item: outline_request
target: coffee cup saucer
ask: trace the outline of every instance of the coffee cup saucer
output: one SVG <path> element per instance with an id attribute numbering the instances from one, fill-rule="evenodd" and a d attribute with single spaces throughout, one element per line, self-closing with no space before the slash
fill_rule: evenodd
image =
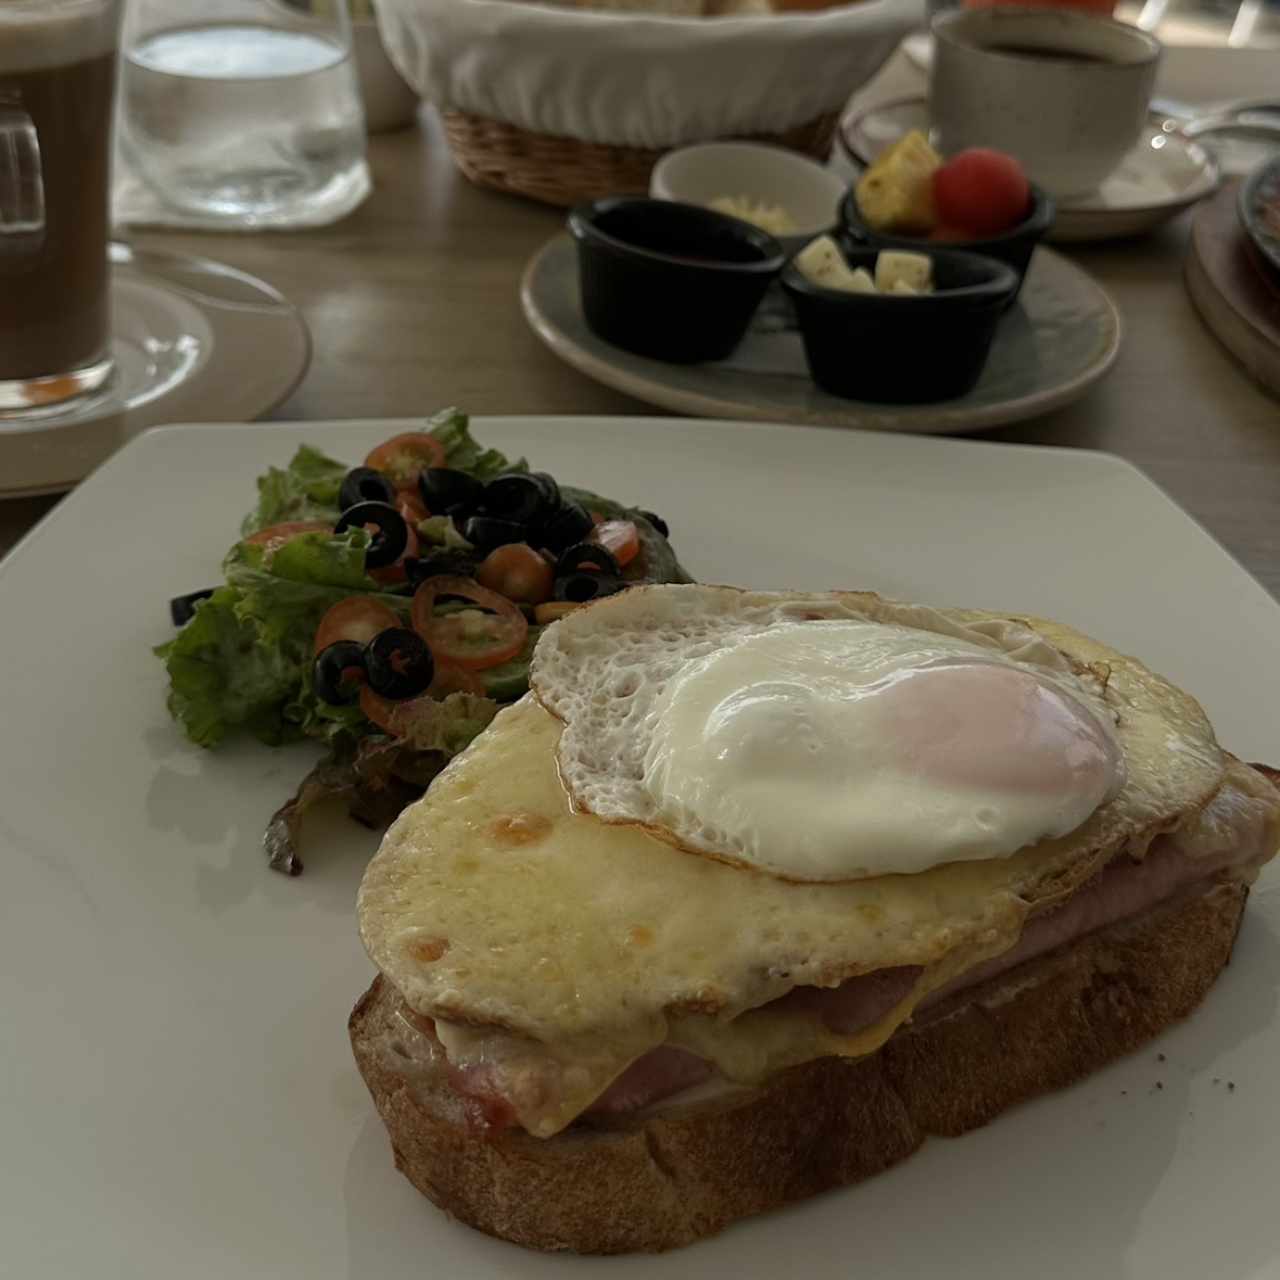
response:
<path id="1" fill-rule="evenodd" d="M 1142 137 L 1112 174 L 1090 195 L 1057 201 L 1057 216 L 1047 239 L 1060 243 L 1102 241 L 1136 236 L 1152 230 L 1216 190 L 1220 180 L 1219 163 L 1203 145 L 1175 130 L 1168 130 L 1165 116 L 1152 114 Z M 856 163 L 867 165 L 878 153 L 913 129 L 931 132 L 929 105 L 924 97 L 902 99 L 851 113 L 842 120 L 838 135 L 842 147 Z"/>
<path id="2" fill-rule="evenodd" d="M 263 415 L 283 401 L 299 383 L 310 361 L 311 339 L 299 311 L 271 286 L 244 272 L 211 260 L 114 244 L 110 245 L 113 378 L 104 391 L 27 418 L 0 418 L 0 499 L 55 492 L 72 487 L 132 436 L 150 426 L 185 421 L 246 421 Z"/>

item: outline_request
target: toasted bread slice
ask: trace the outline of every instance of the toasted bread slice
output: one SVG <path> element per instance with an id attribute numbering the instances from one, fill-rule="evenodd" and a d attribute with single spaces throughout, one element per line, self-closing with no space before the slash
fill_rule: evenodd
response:
<path id="1" fill-rule="evenodd" d="M 511 1129 L 494 1139 L 477 1138 L 439 1063 L 416 1059 L 395 987 L 380 975 L 354 1009 L 349 1025 L 356 1061 L 390 1134 L 396 1164 L 417 1188 L 452 1216 L 489 1233 L 532 1248 L 598 1253 L 668 1249 L 711 1235 L 734 1221 L 876 1174 L 915 1152 L 929 1135 L 955 1136 L 984 1124 L 1011 1106 L 1075 1081 L 1148 1041 L 1196 1007 L 1230 957 L 1248 891 L 1239 881 L 1215 881 L 1131 920 L 1084 937 L 972 990 L 960 992 L 898 1031 L 880 1051 L 859 1060 L 823 1059 L 783 1072 L 762 1088 L 738 1090 L 709 1101 L 673 1102 L 600 1125 L 579 1124 L 548 1140 Z"/>

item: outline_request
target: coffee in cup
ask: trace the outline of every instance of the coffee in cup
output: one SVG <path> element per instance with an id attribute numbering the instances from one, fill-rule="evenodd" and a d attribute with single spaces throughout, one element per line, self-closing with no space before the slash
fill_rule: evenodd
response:
<path id="1" fill-rule="evenodd" d="M 931 112 L 942 152 L 949 154 L 972 147 L 989 147 L 1014 155 L 1031 180 L 1059 199 L 1083 195 L 1095 190 L 1133 148 L 1144 130 L 1161 49 L 1158 40 L 1138 28 L 1108 19 L 1062 9 L 997 7 L 945 13 L 932 22 L 936 45 L 931 81 Z"/>
<path id="2" fill-rule="evenodd" d="M 0 419 L 40 412 L 101 388 L 111 375 L 107 249 L 110 147 L 120 0 L 0 0 Z"/>

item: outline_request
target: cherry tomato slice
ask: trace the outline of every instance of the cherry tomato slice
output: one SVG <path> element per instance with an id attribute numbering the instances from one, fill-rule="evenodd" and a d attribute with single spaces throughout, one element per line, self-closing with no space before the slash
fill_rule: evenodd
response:
<path id="1" fill-rule="evenodd" d="M 458 692 L 468 693 L 478 696 L 485 696 L 487 691 L 484 683 L 480 676 L 473 671 L 448 662 L 437 662 L 436 673 L 432 684 L 425 695 L 441 701 L 450 694 Z"/>
<path id="2" fill-rule="evenodd" d="M 427 691 L 415 698 L 396 701 L 379 695 L 366 685 L 360 691 L 359 703 L 364 716 L 390 736 L 401 737 L 410 735 L 416 719 L 423 716 L 434 714 L 433 707 L 451 693 L 464 692 L 484 697 L 485 687 L 481 679 L 472 672 L 448 663 L 437 663 L 435 679 Z"/>
<path id="3" fill-rule="evenodd" d="M 298 535 L 313 532 L 332 532 L 332 523 L 320 521 L 293 521 L 271 525 L 243 539 L 247 543 L 264 547 L 267 563 L 281 547 Z"/>
<path id="4" fill-rule="evenodd" d="M 453 663 L 472 671 L 482 670 L 505 662 L 521 651 L 527 638 L 528 624 L 523 614 L 511 601 L 468 578 L 442 575 L 425 580 L 415 592 L 412 609 L 413 626 L 428 644 L 438 662 Z M 461 600 L 475 606 L 437 615 L 435 606 L 444 599 Z"/>
<path id="5" fill-rule="evenodd" d="M 382 443 L 367 455 L 364 464 L 384 473 L 396 489 L 407 489 L 416 484 L 418 473 L 425 468 L 445 466 L 446 460 L 445 449 L 438 440 L 424 432 L 408 432 L 396 436 Z"/>
<path id="6" fill-rule="evenodd" d="M 526 544 L 514 543 L 501 546 L 492 551 L 479 566 L 476 572 L 477 581 L 483 586 L 511 600 L 526 604 L 539 604 L 551 598 L 554 585 L 554 568 L 543 556 Z"/>
<path id="7" fill-rule="evenodd" d="M 411 489 L 407 488 L 397 492 L 395 502 L 396 508 L 405 519 L 412 530 L 419 521 L 426 519 L 431 515 L 428 509 L 416 488 Z"/>
<path id="8" fill-rule="evenodd" d="M 599 545 L 611 552 L 620 567 L 624 567 L 639 555 L 640 545 L 637 527 L 633 522 L 625 520 L 610 520 L 598 524 L 589 536 L 589 541 Z"/>
<path id="9" fill-rule="evenodd" d="M 534 611 L 534 621 L 540 625 L 547 625 L 583 607 L 583 604 L 572 601 L 550 601 L 537 606 Z"/>
<path id="10" fill-rule="evenodd" d="M 367 596 L 355 596 L 341 601 L 330 608 L 323 616 L 317 628 L 313 644 L 314 653 L 318 653 L 332 644 L 345 640 L 364 645 L 384 630 L 402 625 L 400 617 L 388 605 Z"/>

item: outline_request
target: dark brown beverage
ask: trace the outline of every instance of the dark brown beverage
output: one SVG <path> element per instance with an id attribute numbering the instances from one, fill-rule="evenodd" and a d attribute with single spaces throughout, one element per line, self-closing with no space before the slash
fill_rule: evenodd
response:
<path id="1" fill-rule="evenodd" d="M 104 356 L 109 338 L 107 251 L 110 143 L 115 77 L 115 3 L 73 6 L 74 15 L 63 17 L 56 2 L 25 24 L 5 16 L 0 19 L 0 382 L 71 374 Z M 50 388 L 50 399 L 60 398 L 56 388 Z"/>
<path id="2" fill-rule="evenodd" d="M 983 46 L 993 52 L 1039 59 L 1097 64 L 1111 60 L 1093 53 L 1075 50 L 1012 44 L 994 44 Z"/>

